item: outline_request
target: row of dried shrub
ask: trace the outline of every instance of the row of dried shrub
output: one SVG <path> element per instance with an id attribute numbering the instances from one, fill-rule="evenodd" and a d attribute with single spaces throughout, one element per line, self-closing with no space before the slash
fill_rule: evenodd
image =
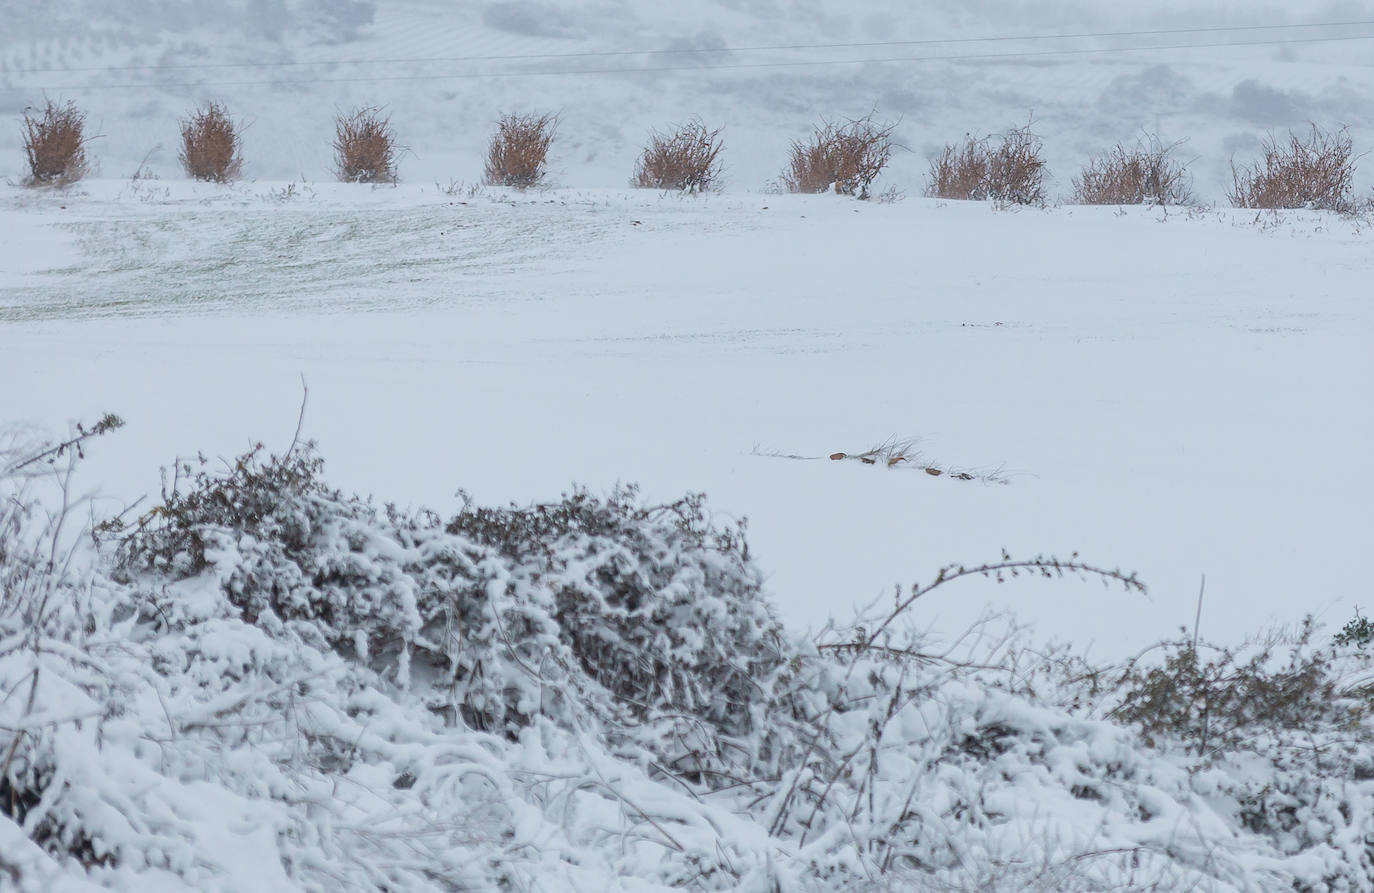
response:
<path id="1" fill-rule="evenodd" d="M 86 114 L 72 102 L 58 103 L 49 100 L 40 111 L 27 110 L 23 118 L 23 143 L 29 175 L 26 181 L 31 186 L 63 185 L 79 180 L 90 170 L 84 146 L 93 138 L 86 133 Z M 394 183 L 397 179 L 397 160 L 402 150 L 388 115 L 380 107 L 363 107 L 336 116 L 334 141 L 335 173 L 341 181 L 363 183 Z M 224 183 L 237 179 L 242 169 L 242 125 L 232 119 L 224 105 L 213 101 L 200 106 L 179 122 L 181 139 L 177 157 L 188 175 L 199 180 Z M 538 184 L 544 178 L 547 154 L 554 135 L 556 117 L 549 115 L 509 115 L 502 118 L 490 144 L 486 166 L 487 183 L 524 188 Z"/>
<path id="2" fill-rule="evenodd" d="M 1347 212 L 1356 208 L 1353 192 L 1354 150 L 1348 130 L 1325 131 L 1314 124 L 1306 138 L 1290 133 L 1286 144 L 1271 136 L 1264 141 L 1262 159 L 1247 167 L 1232 166 L 1231 204 L 1243 208 L 1309 208 Z M 926 195 L 937 198 L 1038 206 L 1047 200 L 1043 143 L 1027 123 L 996 137 L 967 135 L 961 143 L 950 144 L 930 163 Z M 899 146 L 893 139 L 896 123 L 876 122 L 872 114 L 842 123 L 823 121 L 808 139 L 794 141 L 779 186 L 791 193 L 831 192 L 868 199 L 873 184 Z M 1166 145 L 1152 135 L 1130 147 L 1120 144 L 1092 160 L 1073 181 L 1072 203 L 1185 205 L 1193 200 L 1186 164 L 1174 156 L 1179 144 Z M 653 131 L 632 173 L 633 186 L 696 193 L 716 188 L 721 172 L 722 130 L 692 119 L 665 132 Z M 78 180 L 88 171 L 86 114 L 70 101 L 60 104 L 49 100 L 41 110 L 24 113 L 23 142 L 31 185 L 60 185 Z M 510 114 L 502 117 L 489 143 L 483 175 L 487 184 L 527 189 L 543 182 L 559 119 L 553 114 Z M 389 116 L 380 107 L 364 107 L 336 117 L 335 172 L 342 182 L 395 183 L 400 146 Z M 241 127 L 222 104 L 212 101 L 198 107 L 180 123 L 181 139 L 178 158 L 189 176 L 207 181 L 227 183 L 241 174 Z"/>
<path id="3" fill-rule="evenodd" d="M 631 183 L 637 187 L 697 193 L 710 190 L 718 184 L 721 168 L 719 157 L 722 150 L 721 129 L 708 129 L 699 119 L 693 119 L 665 133 L 651 131 L 649 141 L 635 167 Z M 556 136 L 559 117 L 546 112 L 502 115 L 488 144 L 482 177 L 487 185 L 527 189 L 541 185 L 547 177 L 549 152 Z M 367 108 L 340 119 L 335 143 L 336 167 L 340 179 L 353 182 L 395 182 L 395 136 L 389 121 L 378 108 Z"/>
<path id="4" fill-rule="evenodd" d="M 28 184 L 38 186 L 69 184 L 81 179 L 90 169 L 85 147 L 94 137 L 86 134 L 86 113 L 71 102 L 58 103 L 48 100 L 41 110 L 26 110 L 22 124 L 22 142 L 29 174 Z M 214 101 L 200 107 L 180 122 L 181 140 L 178 157 L 187 173 L 193 178 L 226 183 L 239 175 L 242 165 L 240 128 L 229 116 L 224 106 Z"/>
<path id="5" fill-rule="evenodd" d="M 1262 159 L 1243 168 L 1232 163 L 1233 187 L 1227 196 L 1234 207 L 1261 209 L 1313 209 L 1352 212 L 1358 207 L 1353 195 L 1354 154 L 1352 141 L 1346 128 L 1328 132 L 1314 124 L 1305 138 L 1291 132 L 1285 145 L 1270 135 L 1262 144 Z M 948 145 L 930 165 L 927 195 L 944 199 L 988 200 L 1011 204 L 1043 204 L 1045 164 L 1041 156 L 1042 143 L 1028 125 L 1008 130 L 995 145 L 991 137 L 966 137 L 962 144 Z M 1166 145 L 1151 134 L 1130 147 L 1120 144 L 1093 159 L 1073 181 L 1073 204 L 1117 205 L 1137 204 L 1182 205 L 1194 200 L 1186 164 L 1174 155 L 1180 143 Z"/>
<path id="6" fill-rule="evenodd" d="M 1262 159 L 1246 166 L 1231 165 L 1233 185 L 1227 196 L 1234 207 L 1258 209 L 1313 209 L 1349 212 L 1357 209 L 1353 194 L 1354 154 L 1352 141 L 1346 127 L 1330 132 L 1313 124 L 1305 138 L 1290 132 L 1286 145 L 1271 135 L 1262 142 Z M 1093 160 L 1074 183 L 1074 202 L 1082 204 L 1188 204 L 1193 199 L 1185 164 L 1172 157 L 1179 144 L 1164 145 L 1154 136 L 1128 150 L 1121 145 Z"/>

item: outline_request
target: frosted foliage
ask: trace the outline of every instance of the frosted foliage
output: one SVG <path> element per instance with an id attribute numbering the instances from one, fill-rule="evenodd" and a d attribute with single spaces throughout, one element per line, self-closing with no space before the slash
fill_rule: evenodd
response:
<path id="1" fill-rule="evenodd" d="M 1321 657 L 1322 672 L 1339 682 L 1329 708 L 1302 729 L 1252 716 L 1229 749 L 1199 754 L 1188 736 L 1154 728 L 1148 745 L 1135 726 L 1109 719 L 1125 681 L 1058 652 L 1031 658 L 1021 642 L 1005 639 L 966 660 L 931 656 L 918 635 L 891 635 L 881 647 L 859 629 L 814 640 L 791 635 L 775 621 L 740 525 L 716 523 L 699 495 L 652 507 L 629 487 L 602 497 L 576 490 L 555 503 L 498 509 L 468 506 L 451 520 L 379 506 L 327 488 L 310 445 L 273 457 L 256 450 L 222 470 L 185 464 L 163 502 L 134 523 L 99 526 L 101 547 L 54 529 L 46 476 L 7 479 L 0 541 L 0 883 L 24 891 L 107 888 L 418 891 L 530 889 L 861 890 L 1363 890 L 1374 882 L 1374 756 L 1361 677 L 1369 658 L 1353 647 Z"/>

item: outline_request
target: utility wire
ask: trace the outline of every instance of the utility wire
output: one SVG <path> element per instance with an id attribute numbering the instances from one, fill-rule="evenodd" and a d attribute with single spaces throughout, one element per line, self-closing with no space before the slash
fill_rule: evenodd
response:
<path id="1" fill-rule="evenodd" d="M 664 66 L 591 68 L 433 74 L 358 76 L 335 78 L 314 78 L 242 80 L 230 81 L 108 83 L 83 85 L 31 86 L 5 86 L 1 90 L 72 91 L 118 89 L 229 87 L 246 86 L 294 86 L 319 84 L 374 83 L 618 74 L 643 74 L 770 69 L 869 64 L 976 61 L 1141 52 L 1165 50 L 1209 49 L 1343 42 L 1374 39 L 1371 34 L 1206 43 L 1185 43 L 1097 48 L 1076 48 L 993 53 L 884 57 Z"/>
<path id="2" fill-rule="evenodd" d="M 625 57 L 644 55 L 687 55 L 815 50 L 856 49 L 1005 42 L 1167 36 L 1302 29 L 1340 28 L 1374 26 L 1374 20 L 1272 25 L 1218 26 L 1211 27 L 1054 34 L 1017 35 L 890 41 L 768 45 L 710 48 L 663 48 L 647 50 L 587 51 L 576 52 L 432 57 L 404 57 L 377 59 L 295 60 L 268 62 L 166 64 L 117 66 L 26 69 L 25 74 L 97 73 L 102 72 L 243 69 L 310 66 L 415 64 L 445 62 L 534 61 L 558 59 Z"/>

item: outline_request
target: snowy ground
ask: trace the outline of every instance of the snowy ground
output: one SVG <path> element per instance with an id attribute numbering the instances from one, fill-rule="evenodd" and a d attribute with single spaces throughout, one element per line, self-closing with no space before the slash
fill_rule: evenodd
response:
<path id="1" fill-rule="evenodd" d="M 1149 596 L 1077 581 L 954 581 L 916 605 L 913 620 L 950 639 L 988 610 L 1005 609 L 1078 652 L 1116 660 L 1193 623 L 1203 573 L 1202 639 L 1231 644 L 1266 625 L 1319 615 L 1314 655 L 1371 595 L 1362 560 L 1374 535 L 1368 452 L 1374 437 L 1374 225 L 1369 217 L 1226 210 L 1231 159 L 1248 160 L 1267 131 L 1346 124 L 1359 152 L 1374 147 L 1374 3 L 710 0 L 701 3 L 432 0 L 70 0 L 9 4 L 0 19 L 0 121 L 50 96 L 89 110 L 97 173 L 69 190 L 22 189 L 18 129 L 0 125 L 0 422 L 29 424 L 46 437 L 113 410 L 129 424 L 89 445 L 78 475 L 104 512 L 159 495 L 159 468 L 180 455 L 236 456 L 255 439 L 286 448 L 307 386 L 304 434 L 319 441 L 328 484 L 454 517 L 464 489 L 480 506 L 553 499 L 577 482 L 600 494 L 634 481 L 656 502 L 703 490 L 719 522 L 747 516 L 751 561 L 652 518 L 627 542 L 581 530 L 522 553 L 467 528 L 398 522 L 314 491 L 281 499 L 262 529 L 202 521 L 207 568 L 187 571 L 175 535 L 114 577 L 89 550 L 55 572 L 0 460 L 0 546 L 0 583 L 0 888 L 125 890 L 482 889 L 483 879 L 529 890 L 873 890 L 909 882 L 947 890 L 1366 889 L 1374 875 L 1370 654 L 1352 645 L 1270 701 L 1233 679 L 1149 678 L 1173 698 L 1136 716 L 1116 711 L 1148 685 L 980 639 L 972 668 L 814 644 L 763 624 L 754 568 L 790 629 L 815 628 L 955 563 L 1047 553 L 1140 572 Z M 1185 143 L 1200 207 L 1001 209 L 920 198 L 927 161 L 945 142 L 1033 117 L 1060 197 L 1091 154 L 1145 131 Z M 879 185 L 907 196 L 892 203 L 770 193 L 788 145 L 816 122 L 868 113 L 895 121 L 904 147 Z M 726 190 L 691 200 L 623 188 L 647 131 L 693 115 L 726 130 Z M 525 108 L 560 112 L 551 188 L 522 194 L 472 187 L 492 120 Z M 395 189 L 330 183 L 329 133 L 335 110 L 384 104 L 407 147 Z M 246 123 L 246 180 L 225 188 L 185 182 L 175 162 L 176 119 L 205 99 L 223 100 Z M 914 462 L 893 469 L 825 458 L 911 438 Z M 938 650 L 930 638 L 896 636 L 888 644 Z M 1369 198 L 1374 165 L 1364 160 L 1355 186 Z M 311 534 L 284 547 L 302 516 Z"/>
<path id="2" fill-rule="evenodd" d="M 1100 3 L 622 4 L 310 0 L 119 7 L 77 0 L 55 8 L 16 8 L 0 44 L 0 111 L 13 115 L 45 96 L 75 99 L 90 111 L 101 178 L 64 193 L 0 193 L 0 370 L 8 382 L 0 415 L 52 428 L 109 407 L 132 421 L 91 468 L 121 501 L 156 489 L 156 468 L 178 451 L 234 451 L 250 438 L 290 437 L 303 373 L 310 386 L 309 424 L 343 485 L 445 509 L 459 486 L 490 502 L 549 497 L 575 481 L 599 488 L 634 479 L 660 497 L 703 488 L 719 510 L 747 515 L 774 592 L 794 620 L 813 625 L 946 562 L 1011 552 L 1074 551 L 1140 570 L 1153 587 L 1149 603 L 1068 587 L 993 593 L 969 585 L 961 603 L 930 604 L 931 620 L 957 627 L 992 598 L 1053 634 L 1128 649 L 1191 621 L 1198 577 L 1209 574 L 1206 622 L 1244 627 L 1314 611 L 1339 623 L 1367 590 L 1350 562 L 1372 533 L 1363 459 L 1370 436 L 1370 238 L 1363 225 L 1297 213 L 1276 221 L 1228 211 L 1189 213 L 1068 208 L 1010 213 L 920 200 L 926 159 L 944 142 L 1035 117 L 1059 195 L 1091 153 L 1146 130 L 1186 142 L 1200 200 L 1223 204 L 1232 156 L 1246 160 L 1267 130 L 1347 123 L 1360 151 L 1374 144 L 1371 5 L 1154 4 L 1147 10 Z M 884 182 L 912 196 L 893 206 L 766 194 L 786 146 L 819 119 L 868 112 L 901 122 L 904 145 Z M 727 194 L 694 201 L 619 191 L 647 129 L 695 114 L 727 130 Z M 517 196 L 437 188 L 476 177 L 489 123 L 505 109 L 559 109 L 553 191 Z M 385 104 L 408 148 L 398 190 L 329 185 L 329 122 L 335 108 Z M 204 98 L 222 98 L 246 122 L 247 182 L 224 190 L 182 182 L 173 147 L 177 117 Z M 916 437 L 931 462 L 1006 473 L 1006 487 L 755 455 L 858 452 L 891 437 Z M 17 128 L 0 128 L 0 176 L 20 177 Z M 618 67 L 695 70 L 578 75 Z M 1054 40 L 972 38 L 1094 34 Z M 944 40 L 898 46 L 832 45 Z"/>
<path id="3" fill-rule="evenodd" d="M 403 503 L 452 510 L 459 487 L 486 503 L 552 498 L 575 481 L 599 490 L 636 480 L 656 499 L 704 489 L 716 511 L 749 516 L 751 542 L 789 621 L 815 626 L 951 562 L 1052 551 L 1137 570 L 1152 589 L 1149 600 L 1075 584 L 963 585 L 925 606 L 935 628 L 953 634 L 988 604 L 1012 608 L 1042 632 L 1120 656 L 1192 622 L 1199 575 L 1208 574 L 1203 629 L 1236 635 L 1313 611 L 1337 626 L 1367 594 L 1354 558 L 1368 546 L 1373 487 L 1361 471 L 1370 437 L 1372 234 L 1359 222 L 1301 213 L 1256 219 L 1254 213 L 1066 208 L 1013 211 L 919 199 L 881 205 L 824 197 L 730 194 L 697 200 L 601 189 L 447 196 L 431 187 L 384 189 L 295 183 L 207 187 L 176 181 L 92 181 L 64 194 L 7 190 L 0 213 L 7 239 L 0 260 L 0 355 L 4 416 L 53 428 L 110 409 L 131 425 L 93 451 L 87 473 L 120 502 L 158 490 L 157 468 L 179 453 L 236 453 L 253 437 L 284 445 L 294 429 L 302 374 L 310 387 L 305 430 L 320 441 L 333 483 Z M 859 452 L 892 437 L 916 437 L 925 459 L 950 469 L 1000 473 L 1003 485 L 839 462 L 769 457 Z"/>

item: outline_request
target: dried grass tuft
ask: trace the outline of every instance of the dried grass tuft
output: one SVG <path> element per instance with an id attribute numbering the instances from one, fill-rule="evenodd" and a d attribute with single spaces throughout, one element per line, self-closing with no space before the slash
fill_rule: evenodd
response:
<path id="1" fill-rule="evenodd" d="M 25 183 L 32 186 L 63 185 L 78 181 L 90 170 L 84 146 L 90 140 L 85 135 L 86 114 L 69 101 L 61 104 L 48 100 L 42 110 L 36 113 L 26 110 L 23 117 L 23 146 L 30 174 Z"/>
<path id="2" fill-rule="evenodd" d="M 650 139 L 635 167 L 632 185 L 639 188 L 675 190 L 691 193 L 707 191 L 716 186 L 720 175 L 719 156 L 723 147 L 720 137 L 722 129 L 709 130 L 698 118 L 675 127 L 671 135 L 652 131 Z"/>
<path id="3" fill-rule="evenodd" d="M 1042 141 L 1031 129 L 1032 121 L 1023 126 L 1012 128 L 1002 136 L 1000 143 L 993 147 L 990 138 L 977 139 L 967 134 L 962 144 L 946 146 L 941 154 L 931 162 L 926 194 L 931 197 L 960 200 L 986 200 L 1019 205 L 1039 205 L 1045 202 L 1045 163 L 1041 157 Z"/>
<path id="4" fill-rule="evenodd" d="M 1251 166 L 1237 169 L 1232 162 L 1233 188 L 1228 197 L 1234 206 L 1241 208 L 1268 209 L 1291 209 L 1304 208 L 1345 212 L 1355 210 L 1352 196 L 1354 164 L 1353 144 L 1347 129 L 1343 127 L 1333 132 L 1324 130 L 1313 124 L 1306 140 L 1290 132 L 1288 145 L 1280 145 L 1271 135 L 1262 144 L 1263 157 Z"/>
<path id="5" fill-rule="evenodd" d="M 876 123 L 871 115 L 842 124 L 824 122 L 815 131 L 810 140 L 793 142 L 790 151 L 788 169 L 782 174 L 781 184 L 786 191 L 796 193 L 817 193 L 831 191 L 864 199 L 869 198 L 871 185 L 887 164 L 896 145 L 892 139 L 897 123 Z"/>
<path id="6" fill-rule="evenodd" d="M 490 141 L 484 170 L 485 182 L 489 185 L 526 189 L 541 184 L 547 173 L 547 155 L 557 131 L 557 116 L 552 114 L 531 114 L 505 114 L 498 123 L 498 129 Z"/>
<path id="7" fill-rule="evenodd" d="M 941 155 L 930 163 L 929 183 L 926 190 L 928 196 L 945 199 L 962 200 L 983 200 L 987 199 L 988 155 L 986 140 L 978 140 L 967 134 L 962 145 L 946 145 Z"/>
<path id="8" fill-rule="evenodd" d="M 1004 136 L 1001 143 L 991 156 L 988 174 L 991 198 L 996 201 L 1025 205 L 1043 204 L 1045 200 L 1045 163 L 1041 157 L 1042 141 L 1031 129 L 1031 121 L 1024 126 L 1010 129 Z"/>
<path id="9" fill-rule="evenodd" d="M 178 157 L 188 175 L 199 180 L 221 183 L 227 183 L 238 177 L 242 170 L 241 139 L 237 127 L 222 104 L 213 101 L 199 107 L 187 118 L 180 122 L 181 146 Z"/>
<path id="10" fill-rule="evenodd" d="M 1191 203 L 1192 197 L 1186 164 L 1175 161 L 1172 154 L 1179 144 L 1164 145 L 1153 135 L 1144 143 L 1139 142 L 1130 150 L 1119 144 L 1107 153 L 1092 160 L 1074 182 L 1074 203 L 1094 205 L 1124 205 L 1133 204 L 1178 205 Z"/>
<path id="11" fill-rule="evenodd" d="M 397 179 L 397 160 L 399 149 L 389 115 L 385 115 L 380 107 L 364 107 L 336 117 L 336 135 L 334 143 L 336 174 L 341 181 L 360 183 L 395 183 Z"/>

